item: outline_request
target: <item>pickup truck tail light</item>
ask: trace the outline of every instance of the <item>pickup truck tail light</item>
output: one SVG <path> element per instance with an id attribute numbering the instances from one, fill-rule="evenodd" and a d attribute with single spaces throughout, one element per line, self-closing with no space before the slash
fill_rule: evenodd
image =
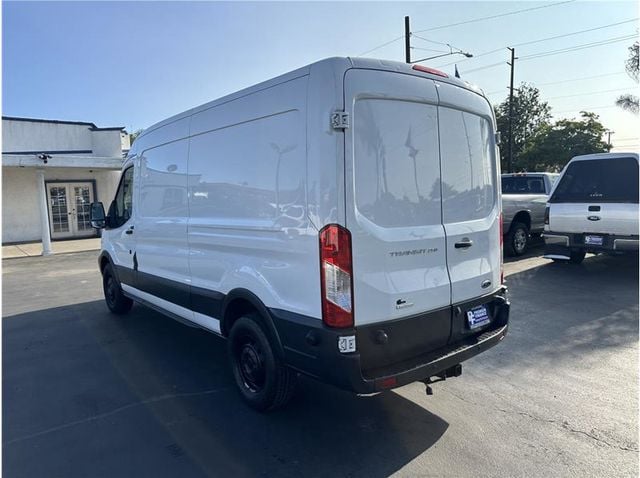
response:
<path id="1" fill-rule="evenodd" d="M 353 289 L 351 243 L 351 235 L 347 229 L 337 224 L 331 224 L 324 227 L 319 233 L 320 249 L 320 269 L 322 318 L 325 325 L 338 328 L 349 328 L 354 326 L 353 311 Z"/>
<path id="2" fill-rule="evenodd" d="M 549 217 L 550 207 L 548 206 L 546 206 L 544 214 L 544 223 L 545 225 L 549 225 Z"/>

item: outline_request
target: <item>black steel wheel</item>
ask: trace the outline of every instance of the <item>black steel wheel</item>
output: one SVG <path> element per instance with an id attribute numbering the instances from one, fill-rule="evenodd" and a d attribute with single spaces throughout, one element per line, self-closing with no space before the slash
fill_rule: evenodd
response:
<path id="1" fill-rule="evenodd" d="M 107 264 L 103 271 L 103 290 L 106 304 L 110 311 L 115 314 L 121 315 L 126 313 L 133 307 L 133 301 L 124 295 L 120 286 L 116 278 L 111 265 Z"/>
<path id="2" fill-rule="evenodd" d="M 259 317 L 255 315 L 249 315 L 238 319 L 233 325 L 229 337 L 229 354 L 233 373 L 236 384 L 243 398 L 249 406 L 261 412 L 274 410 L 284 405 L 289 401 L 295 390 L 296 376 L 294 372 L 290 370 L 274 352 L 271 341 L 264 330 Z"/>

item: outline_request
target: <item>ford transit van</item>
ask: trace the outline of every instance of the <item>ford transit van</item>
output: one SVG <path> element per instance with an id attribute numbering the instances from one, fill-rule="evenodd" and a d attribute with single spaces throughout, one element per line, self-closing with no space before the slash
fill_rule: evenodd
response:
<path id="1" fill-rule="evenodd" d="M 177 115 L 148 128 L 135 141 L 124 164 L 121 182 L 106 215 L 100 203 L 92 204 L 93 227 L 104 228 L 99 263 L 107 306 L 116 314 L 126 313 L 134 301 L 227 338 L 231 365 L 237 386 L 245 400 L 257 410 L 270 410 L 287 403 L 300 373 L 364 396 L 418 381 L 428 383 L 461 374 L 461 363 L 500 342 L 507 332 L 509 305 L 502 279 L 500 174 L 494 113 L 483 93 L 468 84 L 426 67 L 370 59 L 329 58 Z"/>

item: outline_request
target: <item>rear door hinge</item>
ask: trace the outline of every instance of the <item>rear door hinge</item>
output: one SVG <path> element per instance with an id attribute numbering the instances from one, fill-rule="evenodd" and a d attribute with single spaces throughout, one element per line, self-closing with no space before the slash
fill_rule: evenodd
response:
<path id="1" fill-rule="evenodd" d="M 342 111 L 334 111 L 331 115 L 331 128 L 338 130 L 342 130 L 346 129 L 350 127 L 350 120 L 349 113 Z"/>

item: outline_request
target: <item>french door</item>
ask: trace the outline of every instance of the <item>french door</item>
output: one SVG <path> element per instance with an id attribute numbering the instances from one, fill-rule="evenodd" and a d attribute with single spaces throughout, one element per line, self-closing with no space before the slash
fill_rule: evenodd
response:
<path id="1" fill-rule="evenodd" d="M 91 227 L 90 218 L 90 205 L 93 200 L 93 184 L 89 182 L 71 182 L 67 183 L 47 183 L 47 189 L 50 227 L 52 239 L 59 239 L 77 237 L 87 237 L 95 235 L 95 230 Z"/>

